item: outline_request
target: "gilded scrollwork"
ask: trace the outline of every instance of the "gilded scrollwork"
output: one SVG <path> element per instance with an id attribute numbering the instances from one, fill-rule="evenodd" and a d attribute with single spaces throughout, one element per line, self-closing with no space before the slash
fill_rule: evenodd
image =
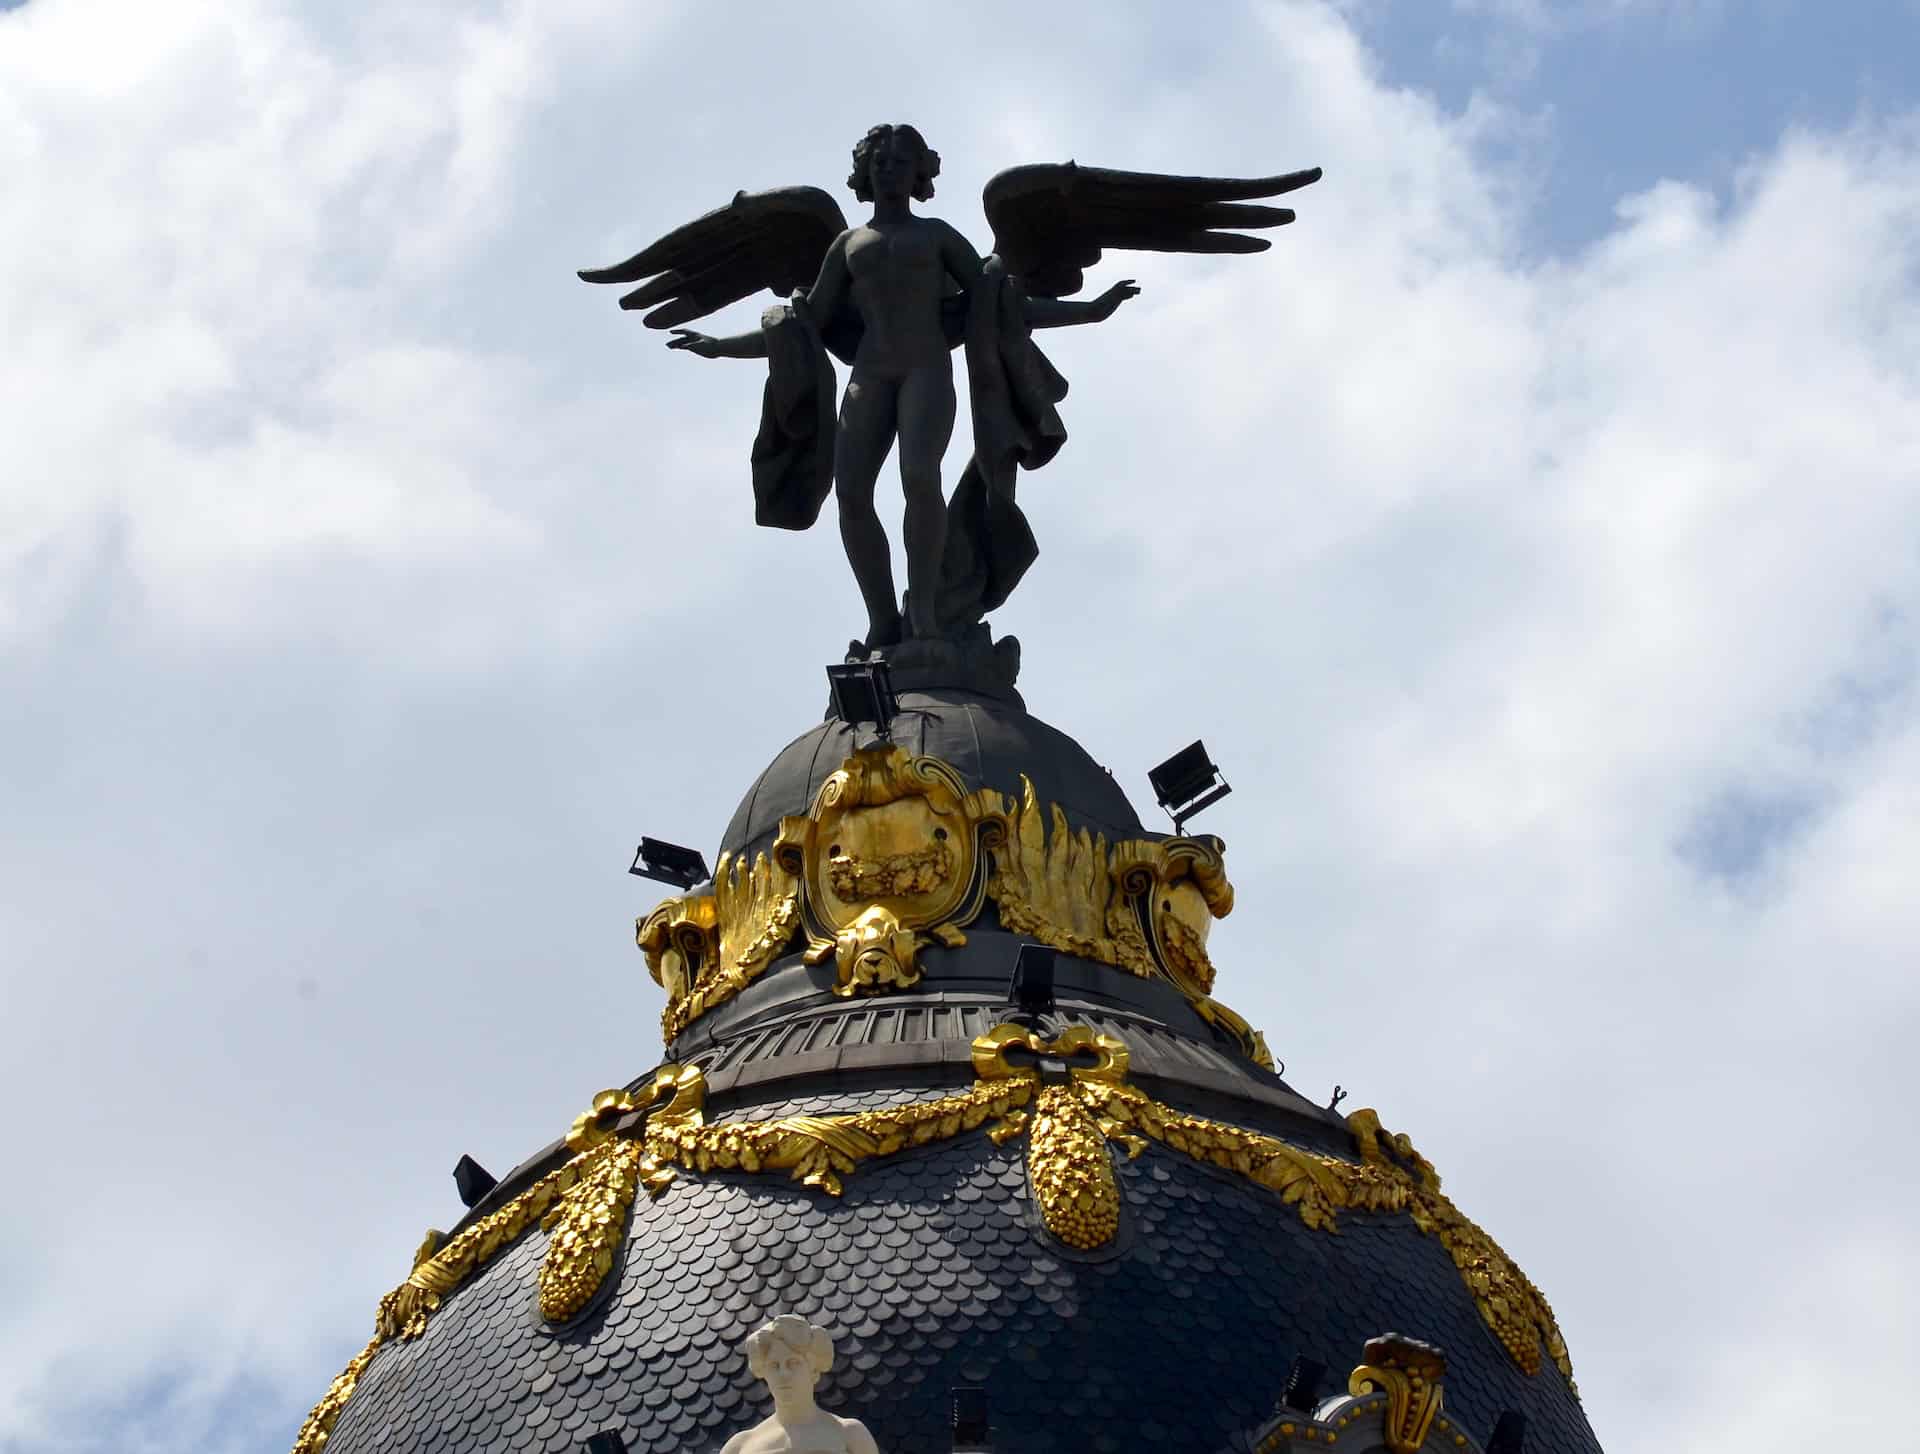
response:
<path id="1" fill-rule="evenodd" d="M 1362 1362 L 1349 1375 L 1349 1393 L 1358 1398 L 1379 1391 L 1387 1396 L 1383 1433 L 1391 1454 L 1418 1454 L 1442 1409 L 1446 1364 L 1442 1350 L 1432 1345 L 1392 1333 L 1370 1340 L 1363 1349 Z"/>
<path id="2" fill-rule="evenodd" d="M 668 898 L 636 923 L 636 942 L 646 957 L 651 977 L 666 990 L 670 1004 L 686 997 L 703 972 L 716 964 L 720 957 L 719 926 L 716 896 L 707 895 Z"/>
<path id="3" fill-rule="evenodd" d="M 835 993 L 850 995 L 911 986 L 922 978 L 920 952 L 931 944 L 964 942 L 959 929 L 976 916 L 984 900 L 985 854 L 1005 833 L 998 793 L 970 791 L 954 768 L 932 757 L 917 757 L 890 743 L 857 750 L 823 782 L 806 815 L 783 818 L 775 849 L 776 862 L 798 883 L 800 912 L 808 934 L 807 962 L 836 964 Z"/>
<path id="4" fill-rule="evenodd" d="M 711 894 L 668 899 L 637 923 L 636 935 L 653 978 L 667 990 L 668 1000 L 662 1016 L 663 1037 L 668 1044 L 694 1019 L 732 998 L 761 975 L 793 939 L 801 925 L 797 880 L 762 852 L 749 863 L 745 855 L 721 855 Z"/>
<path id="5" fill-rule="evenodd" d="M 932 944 L 964 944 L 963 929 L 991 899 L 1002 927 L 1071 954 L 1175 985 L 1199 1013 L 1263 1067 L 1274 1064 L 1263 1040 L 1239 1015 L 1210 997 L 1217 974 L 1207 951 L 1208 929 L 1234 905 L 1219 841 L 1210 837 L 1117 840 L 1070 825 L 1061 807 L 1042 803 L 1025 777 L 1018 800 L 991 788 L 972 790 L 946 762 L 882 744 L 858 750 L 822 783 L 806 815 L 783 818 L 771 858 L 722 857 L 711 893 L 667 899 L 636 925 L 652 976 L 669 993 L 662 1029 L 668 1043 L 703 1013 L 740 993 L 804 930 L 808 964 L 835 964 L 834 991 L 849 996 L 912 987 L 923 977 L 922 952 Z"/>

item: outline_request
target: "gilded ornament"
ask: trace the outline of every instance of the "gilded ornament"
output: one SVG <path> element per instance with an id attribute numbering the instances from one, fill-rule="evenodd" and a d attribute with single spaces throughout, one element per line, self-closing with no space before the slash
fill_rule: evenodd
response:
<path id="1" fill-rule="evenodd" d="M 877 904 L 864 911 L 837 934 L 830 947 L 838 969 L 834 993 L 843 997 L 892 987 L 905 988 L 917 982 L 921 973 L 917 958 L 919 936 L 902 925 L 892 910 Z"/>
<path id="2" fill-rule="evenodd" d="M 697 1067 L 665 1066 L 644 1093 L 602 1091 L 566 1137 L 573 1158 L 455 1237 L 429 1232 L 405 1282 L 380 1301 L 373 1339 L 335 1380 L 301 1429 L 293 1454 L 317 1454 L 374 1353 L 387 1339 L 419 1337 L 444 1297 L 538 1220 L 552 1233 L 540 1276 L 541 1313 L 558 1322 L 578 1314 L 608 1275 L 639 1188 L 657 1197 L 680 1169 L 695 1171 L 780 1172 L 834 1196 L 863 1163 L 983 1128 L 997 1144 L 1027 1136 L 1029 1176 L 1045 1227 L 1064 1244 L 1089 1251 L 1109 1243 L 1118 1230 L 1120 1199 L 1107 1142 L 1135 1156 L 1149 1140 L 1273 1190 L 1310 1227 L 1334 1232 L 1339 1211 L 1403 1213 L 1449 1251 L 1483 1317 L 1518 1366 L 1536 1374 L 1542 1349 L 1573 1385 L 1567 1349 L 1545 1298 L 1480 1228 L 1460 1214 L 1440 1190 L 1439 1175 L 1404 1135 L 1389 1135 L 1371 1109 L 1348 1116 L 1360 1161 L 1314 1153 L 1272 1136 L 1165 1107 L 1127 1081 L 1130 1057 L 1123 1041 L 1074 1025 L 1050 1041 L 1026 1026 L 1006 1023 L 971 1042 L 976 1084 L 947 1096 L 850 1114 L 707 1123 L 705 1077 Z M 1381 1363 L 1369 1345 L 1367 1377 L 1388 1392 L 1395 1367 L 1411 1381 L 1417 1365 Z M 1407 1438 L 1426 1437 L 1416 1419 L 1401 1424 Z M 1422 1373 L 1437 1406 L 1437 1373 Z"/>
<path id="3" fill-rule="evenodd" d="M 715 877 L 721 964 L 745 983 L 756 977 L 788 947 L 800 925 L 797 882 L 766 854 L 755 854 L 750 867 L 744 854 L 721 854 Z"/>
<path id="4" fill-rule="evenodd" d="M 667 990 L 668 1000 L 662 1016 L 663 1039 L 670 1044 L 687 1025 L 713 1007 L 730 1000 L 762 974 L 793 939 L 801 924 L 796 880 L 765 854 L 756 855 L 750 866 L 745 855 L 721 855 L 711 895 L 668 899 L 638 922 L 636 934 L 653 978 Z"/>
<path id="5" fill-rule="evenodd" d="M 1212 920 L 1230 914 L 1234 901 L 1232 887 L 1225 875 L 1222 842 L 1216 838 L 1177 837 L 1161 840 L 1132 841 L 1115 846 L 1116 875 L 1122 891 L 1135 906 L 1136 914 L 1146 932 L 1157 967 L 1190 997 L 1205 997 L 1213 987 L 1215 971 L 1205 948 Z"/>
<path id="6" fill-rule="evenodd" d="M 955 856 L 945 840 L 937 840 L 917 850 L 890 855 L 875 862 L 841 854 L 828 861 L 828 882 L 837 898 L 849 903 L 885 897 L 919 896 L 934 893 L 952 880 Z"/>
<path id="7" fill-rule="evenodd" d="M 540 1179 L 511 1201 L 448 1241 L 446 1245 L 413 1268 L 405 1282 L 382 1299 L 376 1318 L 376 1329 L 383 1337 L 418 1338 L 441 1299 L 543 1215 L 573 1183 L 579 1172 L 578 1157 Z"/>
<path id="8" fill-rule="evenodd" d="M 987 887 L 1003 927 L 1078 957 L 1105 963 L 1145 978 L 1165 978 L 1184 994 L 1198 1014 L 1238 1044 L 1249 1059 L 1270 1070 L 1274 1063 L 1263 1038 L 1238 1014 L 1209 996 L 1216 976 L 1205 946 L 1211 921 L 1232 911 L 1234 893 L 1224 871 L 1223 850 L 1217 838 L 1124 839 L 1109 846 L 1104 836 L 1071 827 L 1059 805 L 1042 806 L 1030 780 L 1023 776 L 1019 803 L 1003 799 L 1004 839 L 992 852 L 993 868 Z"/>
<path id="9" fill-rule="evenodd" d="M 1385 1132 L 1375 1111 L 1362 1108 L 1346 1118 L 1365 1166 L 1383 1172 L 1391 1179 L 1394 1204 L 1380 1209 L 1406 1211 L 1420 1230 L 1438 1238 L 1453 1259 L 1484 1320 L 1518 1367 L 1532 1375 L 1541 1367 L 1542 1350 L 1573 1386 L 1570 1356 L 1552 1310 L 1543 1295 L 1485 1231 L 1462 1214 L 1440 1189 L 1440 1178 L 1431 1163 L 1418 1153 L 1407 1136 Z"/>
<path id="10" fill-rule="evenodd" d="M 378 1332 L 334 1380 L 302 1425 L 292 1449 L 292 1454 L 320 1454 L 329 1438 L 340 1413 L 356 1387 L 357 1382 L 383 1343 L 383 1337 Z"/>
<path id="11" fill-rule="evenodd" d="M 609 1139 L 583 1154 L 581 1169 L 572 1187 L 540 1224 L 551 1235 L 538 1277 L 538 1300 L 542 1317 L 553 1323 L 567 1322 L 585 1308 L 608 1274 L 626 1234 L 628 1216 L 640 1179 L 644 1147 L 637 1142 Z"/>
<path id="12" fill-rule="evenodd" d="M 666 1066 L 639 1097 L 619 1089 L 601 1091 L 569 1131 L 565 1144 L 577 1154 L 567 1167 L 573 1177 L 540 1223 L 550 1236 L 537 1281 L 541 1315 L 550 1322 L 564 1322 L 578 1315 L 602 1285 L 626 1236 L 629 1213 L 637 1190 L 644 1186 L 650 1196 L 658 1196 L 672 1180 L 675 1172 L 660 1163 L 642 1140 L 645 1125 L 669 1124 L 701 1115 L 706 1084 L 698 1069 Z M 618 1125 L 637 1114 L 642 1117 L 639 1128 L 620 1136 Z"/>
<path id="13" fill-rule="evenodd" d="M 800 911 L 809 936 L 808 963 L 836 963 L 835 992 L 843 996 L 911 986 L 921 979 L 920 951 L 933 942 L 959 943 L 958 928 L 976 917 L 985 898 L 985 853 L 1005 833 L 999 793 L 972 793 L 952 766 L 932 757 L 915 757 L 891 743 L 857 750 L 821 784 L 807 815 L 784 818 L 775 847 L 775 861 L 798 883 Z"/>
<path id="14" fill-rule="evenodd" d="M 1003 841 L 995 848 L 988 894 L 995 902 L 1003 928 L 1032 937 L 1060 951 L 1118 967 L 1142 977 L 1153 977 L 1156 971 L 1140 925 L 1114 882 L 1113 859 L 1104 836 L 1072 829 L 1059 805 L 1041 806 L 1031 781 L 1022 775 L 1022 793 L 1017 806 L 1002 799 L 1008 819 Z"/>
<path id="15" fill-rule="evenodd" d="M 978 1084 L 952 1096 L 841 1116 L 791 1116 L 768 1121 L 706 1123 L 698 1111 L 673 1119 L 652 1118 L 644 1135 L 647 1152 L 659 1162 L 701 1172 L 720 1170 L 755 1172 L 785 1171 L 795 1180 L 836 1196 L 842 1191 L 840 1176 L 854 1172 L 864 1161 L 947 1139 L 1001 1117 L 1028 1100 L 1032 1088 L 1024 1082 Z M 698 1079 L 698 1070 L 680 1073 Z"/>
<path id="16" fill-rule="evenodd" d="M 1425 1442 L 1444 1401 L 1441 1383 L 1446 1370 L 1444 1355 L 1437 1347 L 1393 1333 L 1368 1341 L 1362 1353 L 1363 1362 L 1354 1368 L 1349 1379 L 1349 1392 L 1357 1398 L 1378 1391 L 1388 1395 L 1383 1429 L 1385 1441 L 1392 1454 L 1417 1454 Z"/>
<path id="17" fill-rule="evenodd" d="M 645 955 L 652 978 L 666 990 L 670 1004 L 686 997 L 704 971 L 717 963 L 720 956 L 717 899 L 712 894 L 669 898 L 636 923 L 636 942 Z"/>
<path id="18" fill-rule="evenodd" d="M 1240 1016 L 1209 996 L 1217 974 L 1205 947 L 1211 920 L 1230 912 L 1234 900 L 1217 838 L 1106 841 L 1105 836 L 1071 828 L 1059 805 L 1042 805 L 1026 777 L 1018 802 L 993 789 L 970 790 L 947 763 L 882 744 L 856 751 L 823 783 L 806 815 L 784 818 L 771 860 L 760 854 L 751 866 L 723 854 L 711 894 L 667 899 L 635 927 L 652 975 L 669 993 L 661 1028 L 668 1044 L 696 1018 L 744 990 L 805 928 L 808 964 L 835 963 L 835 993 L 850 996 L 911 987 L 922 979 L 921 952 L 931 944 L 964 944 L 961 930 L 991 897 L 1003 927 L 1068 953 L 1176 985 L 1200 1015 L 1265 1068 L 1274 1064 L 1262 1037 Z"/>
<path id="19" fill-rule="evenodd" d="M 984 1081 L 1020 1081 L 1038 1089 L 1030 1112 L 1007 1118 L 989 1134 L 1001 1145 L 1022 1133 L 1028 1136 L 1028 1178 L 1047 1230 L 1064 1244 L 1084 1251 L 1106 1245 L 1119 1231 L 1120 1197 L 1106 1141 L 1118 1140 L 1131 1158 L 1144 1144 L 1096 1111 L 1089 1088 L 1117 1084 L 1125 1078 L 1130 1056 L 1123 1042 L 1076 1025 L 1050 1041 L 1021 1025 L 1000 1024 L 971 1044 L 975 1073 Z M 1042 1084 L 1041 1064 L 1050 1059 L 1066 1074 L 1054 1083 Z M 1011 1049 L 1034 1064 L 1014 1065 L 1006 1056 Z"/>
<path id="20" fill-rule="evenodd" d="M 1028 1146 L 1028 1172 L 1047 1229 L 1062 1242 L 1083 1251 L 1102 1247 L 1114 1237 L 1119 1229 L 1120 1197 L 1104 1134 L 1082 1100 L 1067 1086 L 1042 1086 L 1032 1117 Z"/>

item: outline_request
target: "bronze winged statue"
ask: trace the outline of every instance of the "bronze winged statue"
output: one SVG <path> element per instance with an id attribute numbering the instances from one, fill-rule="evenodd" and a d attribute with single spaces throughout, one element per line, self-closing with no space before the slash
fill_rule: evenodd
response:
<path id="1" fill-rule="evenodd" d="M 1262 229 L 1293 221 L 1292 210 L 1248 203 L 1316 182 L 1319 168 L 1251 179 L 1184 177 L 1057 164 L 1020 166 L 996 175 L 983 191 L 995 246 L 984 260 L 951 225 L 911 210 L 931 197 L 940 159 L 911 125 L 877 125 L 855 146 L 849 185 L 873 216 L 852 228 L 828 193 L 808 186 L 737 194 L 730 204 L 682 226 L 618 265 L 579 273 L 586 282 L 641 285 L 619 299 L 623 309 L 646 309 L 647 326 L 674 330 L 669 346 L 710 357 L 767 358 L 770 369 L 752 464 L 758 523 L 794 530 L 811 527 L 830 489 L 837 495 L 843 543 L 869 615 L 868 651 L 964 629 L 1004 601 L 1038 552 L 1015 498 L 1016 467 L 1037 468 L 1053 457 L 1066 437 L 1056 407 L 1068 386 L 1031 341 L 1033 329 L 1103 321 L 1139 289 L 1125 279 L 1090 301 L 1069 301 L 1107 249 L 1250 254 L 1270 242 L 1234 229 Z M 909 584 L 904 607 L 897 603 L 888 541 L 874 506 L 874 487 L 887 455 L 897 444 L 906 502 L 904 532 Z M 939 469 L 957 414 L 950 351 L 965 346 L 975 451 L 949 502 Z M 723 339 L 679 327 L 763 289 L 793 297 L 764 314 L 758 330 Z M 830 354 L 851 367 L 836 419 Z"/>

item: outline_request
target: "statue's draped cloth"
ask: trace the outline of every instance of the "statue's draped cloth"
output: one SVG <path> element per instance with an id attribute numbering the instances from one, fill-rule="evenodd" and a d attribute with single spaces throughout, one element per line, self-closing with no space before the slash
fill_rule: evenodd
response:
<path id="1" fill-rule="evenodd" d="M 1055 405 L 1067 395 L 1067 383 L 1032 341 L 1021 290 L 993 258 L 971 294 L 955 294 L 942 308 L 950 343 L 965 343 L 975 450 L 951 497 L 940 590 L 941 622 L 964 625 L 1003 603 L 1037 556 L 1037 544 L 1015 497 L 1016 468 L 1038 469 L 1057 453 L 1067 435 Z M 757 524 L 798 531 L 813 525 L 832 486 L 837 386 L 829 352 L 851 363 L 861 335 L 857 316 L 847 309 L 819 330 L 790 305 L 763 314 L 769 369 L 752 462 Z"/>

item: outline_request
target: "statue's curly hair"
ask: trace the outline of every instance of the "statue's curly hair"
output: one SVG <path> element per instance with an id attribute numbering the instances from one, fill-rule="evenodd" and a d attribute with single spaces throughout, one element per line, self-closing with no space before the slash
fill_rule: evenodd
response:
<path id="1" fill-rule="evenodd" d="M 749 1335 L 744 1345 L 750 1371 L 757 1377 L 764 1377 L 765 1362 L 778 1343 L 806 1356 L 815 1374 L 824 1374 L 832 1368 L 834 1350 L 831 1335 L 796 1314 L 782 1314 Z"/>
<path id="2" fill-rule="evenodd" d="M 874 152 L 896 135 L 910 142 L 919 154 L 911 197 L 924 202 L 934 195 L 933 181 L 940 171 L 940 158 L 914 126 L 902 123 L 875 125 L 852 149 L 853 168 L 847 182 L 858 200 L 869 203 L 874 200 L 869 178 L 869 166 Z"/>

